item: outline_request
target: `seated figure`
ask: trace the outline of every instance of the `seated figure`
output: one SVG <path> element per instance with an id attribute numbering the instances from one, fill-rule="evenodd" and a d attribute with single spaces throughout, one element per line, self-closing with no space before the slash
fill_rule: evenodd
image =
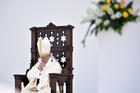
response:
<path id="1" fill-rule="evenodd" d="M 58 61 L 52 56 L 50 52 L 51 48 L 50 42 L 48 38 L 46 36 L 44 39 L 41 37 L 39 37 L 38 40 L 37 45 L 40 58 L 39 58 L 37 63 L 28 71 L 27 76 L 29 80 L 29 82 L 25 88 L 23 89 L 21 93 L 51 93 L 51 89 L 50 85 L 49 74 L 52 73 L 61 73 L 62 69 Z M 59 87 L 57 83 L 56 92 L 59 93 Z"/>

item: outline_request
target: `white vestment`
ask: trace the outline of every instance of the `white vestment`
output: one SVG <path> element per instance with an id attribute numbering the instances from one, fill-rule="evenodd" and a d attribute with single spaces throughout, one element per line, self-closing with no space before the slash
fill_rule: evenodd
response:
<path id="1" fill-rule="evenodd" d="M 23 89 L 21 93 L 51 93 L 50 81 L 49 77 L 49 73 L 61 73 L 62 69 L 58 61 L 56 61 L 56 59 L 52 56 L 51 56 L 45 66 L 44 66 L 42 71 L 39 71 L 38 69 L 39 65 L 41 62 L 41 60 L 38 61 L 31 69 L 27 74 L 27 76 L 29 80 L 29 82 L 27 86 Z M 39 91 L 30 91 L 29 89 L 33 87 L 38 87 L 39 89 Z M 59 93 L 59 90 L 58 83 L 56 89 L 57 93 Z M 39 83 L 40 84 L 36 85 L 37 83 L 37 79 L 39 79 Z"/>

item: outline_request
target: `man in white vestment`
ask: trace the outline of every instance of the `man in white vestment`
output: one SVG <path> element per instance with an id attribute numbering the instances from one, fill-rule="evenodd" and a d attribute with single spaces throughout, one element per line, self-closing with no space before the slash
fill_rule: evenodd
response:
<path id="1" fill-rule="evenodd" d="M 49 77 L 49 73 L 61 73 L 62 69 L 58 61 L 52 56 L 51 57 L 50 50 L 51 48 L 49 39 L 46 36 L 43 40 L 40 36 L 40 38 L 38 38 L 38 40 L 37 44 L 40 57 L 37 63 L 31 68 L 27 74 L 28 80 L 29 78 L 29 83 L 27 85 L 22 91 L 21 93 L 51 93 L 50 81 Z M 59 88 L 57 83 L 57 87 L 56 89 L 57 93 L 59 93 Z"/>

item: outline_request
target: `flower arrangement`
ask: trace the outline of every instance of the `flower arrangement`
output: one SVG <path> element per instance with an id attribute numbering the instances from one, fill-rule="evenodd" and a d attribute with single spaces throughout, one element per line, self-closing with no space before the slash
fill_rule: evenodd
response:
<path id="1" fill-rule="evenodd" d="M 85 40 L 89 32 L 91 33 L 89 34 L 93 34 L 94 31 L 96 36 L 97 36 L 98 32 L 103 31 L 101 30 L 106 30 L 106 31 L 110 28 L 112 28 L 114 31 L 119 33 L 120 34 L 122 33 L 122 29 L 124 25 L 128 22 L 132 22 L 132 21 L 136 22 L 138 18 L 139 20 L 140 18 L 140 16 L 138 14 L 138 10 L 137 10 L 134 12 L 132 7 L 133 3 L 134 2 L 130 2 L 126 4 L 125 0 L 121 0 L 120 2 L 116 0 L 102 0 L 96 3 L 94 2 L 91 3 L 94 4 L 97 8 L 98 9 L 94 10 L 91 8 L 89 8 L 87 9 L 88 17 L 85 17 L 82 22 L 82 23 L 89 22 L 90 24 L 87 32 L 83 41 L 81 42 L 84 43 L 85 43 Z M 93 26 L 94 26 L 92 30 L 91 27 Z"/>

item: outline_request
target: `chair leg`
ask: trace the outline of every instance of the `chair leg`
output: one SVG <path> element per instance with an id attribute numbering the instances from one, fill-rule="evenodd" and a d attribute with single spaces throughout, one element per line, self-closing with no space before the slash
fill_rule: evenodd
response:
<path id="1" fill-rule="evenodd" d="M 15 80 L 15 93 L 20 93 L 21 91 L 21 80 Z"/>
<path id="2" fill-rule="evenodd" d="M 52 93 L 56 93 L 56 80 L 52 79 L 50 79 L 51 92 Z"/>
<path id="3" fill-rule="evenodd" d="M 66 93 L 73 93 L 73 92 L 72 88 L 73 90 L 72 86 L 73 88 L 72 83 L 73 83 L 71 78 L 70 80 L 66 81 Z"/>

